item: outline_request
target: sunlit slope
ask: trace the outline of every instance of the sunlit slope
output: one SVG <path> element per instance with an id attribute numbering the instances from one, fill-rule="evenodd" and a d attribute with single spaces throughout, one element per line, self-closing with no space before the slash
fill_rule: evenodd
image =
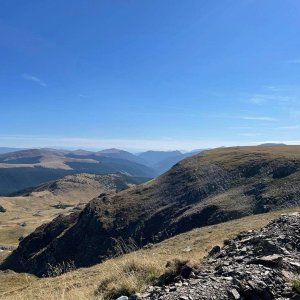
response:
<path id="1" fill-rule="evenodd" d="M 276 147 L 250 147 L 224 148 L 206 151 L 178 163 L 169 171 L 156 179 L 113 195 L 102 195 L 90 201 L 80 214 L 66 219 L 62 218 L 56 219 L 52 223 L 38 229 L 32 234 L 21 242 L 19 248 L 7 261 L 3 267 L 30 272 L 40 275 L 47 273 L 47 263 L 58 264 L 64 261 L 73 261 L 76 267 L 88 266 L 99 262 L 115 253 L 113 238 L 133 239 L 140 244 L 160 241 L 174 235 L 199 227 L 218 223 L 280 208 L 298 205 L 300 200 L 300 189 L 299 185 L 300 147 L 296 146 L 288 146 Z M 59 228 L 55 233 L 51 232 L 51 228 Z"/>

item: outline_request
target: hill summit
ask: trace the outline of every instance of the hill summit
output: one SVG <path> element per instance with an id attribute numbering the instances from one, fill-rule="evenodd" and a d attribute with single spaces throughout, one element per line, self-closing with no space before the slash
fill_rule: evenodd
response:
<path id="1" fill-rule="evenodd" d="M 76 267 L 89 266 L 102 261 L 106 258 L 116 253 L 114 239 L 134 239 L 138 245 L 144 245 L 150 242 L 157 242 L 179 233 L 187 231 L 193 228 L 217 223 L 253 214 L 261 213 L 283 207 L 300 205 L 300 188 L 298 184 L 300 177 L 300 146 L 267 147 L 248 147 L 224 148 L 206 151 L 182 161 L 177 164 L 168 172 L 155 179 L 112 195 L 105 193 L 89 202 L 81 212 L 54 219 L 51 223 L 43 225 L 21 242 L 18 248 L 4 263 L 1 268 L 10 268 L 17 271 L 34 273 L 40 276 L 46 274 L 49 264 L 55 265 L 67 261 L 72 261 Z"/>

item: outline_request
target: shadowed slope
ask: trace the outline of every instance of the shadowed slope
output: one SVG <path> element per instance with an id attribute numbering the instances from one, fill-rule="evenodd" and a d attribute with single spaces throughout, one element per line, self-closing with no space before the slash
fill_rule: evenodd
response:
<path id="1" fill-rule="evenodd" d="M 216 223 L 285 206 L 299 205 L 300 188 L 298 184 L 300 177 L 300 146 L 287 146 L 285 147 L 253 147 L 225 148 L 207 151 L 184 160 L 176 165 L 168 172 L 156 179 L 136 187 L 121 192 L 113 196 L 103 195 L 91 201 L 79 215 L 75 217 L 64 232 L 49 240 L 45 246 L 43 238 L 43 229 L 39 229 L 21 242 L 19 247 L 7 260 L 1 268 L 11 268 L 18 271 L 26 271 L 41 275 L 47 273 L 47 263 L 56 264 L 66 261 L 73 261 L 76 267 L 91 265 L 101 261 L 105 257 L 115 253 L 114 244 L 112 238 L 134 239 L 139 243 L 144 244 L 151 241 L 159 241 L 171 236 L 194 228 Z"/>
<path id="2" fill-rule="evenodd" d="M 103 175 L 87 174 L 77 174 L 64 177 L 18 193 L 12 197 L 0 197 L 0 245 L 12 246 L 16 246 L 20 237 L 26 235 L 34 230 L 38 226 L 53 219 L 60 214 L 67 214 L 75 210 L 80 210 L 92 199 L 102 193 L 107 192 L 111 193 L 128 188 L 133 185 L 140 183 L 142 179 L 122 174 L 107 174 Z M 5 208 L 5 212 L 1 214 L 1 205 Z"/>

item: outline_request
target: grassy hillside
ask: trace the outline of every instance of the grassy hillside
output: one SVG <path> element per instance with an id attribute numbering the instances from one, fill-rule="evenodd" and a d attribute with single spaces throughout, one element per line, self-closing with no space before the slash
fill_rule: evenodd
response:
<path id="1" fill-rule="evenodd" d="M 62 218 L 56 219 L 50 224 L 40 228 L 21 242 L 19 247 L 2 267 L 7 268 L 12 268 L 18 271 L 27 271 L 40 275 L 48 272 L 47 263 L 57 264 L 67 261 L 72 261 L 76 267 L 83 267 L 98 263 L 116 253 L 112 239 L 121 237 L 125 240 L 134 239 L 136 243 L 144 245 L 149 242 L 158 242 L 172 236 L 195 228 L 219 223 L 253 214 L 265 212 L 283 207 L 296 206 L 300 204 L 300 146 L 284 146 L 282 147 L 251 147 L 225 148 L 206 151 L 178 163 L 168 172 L 156 179 L 113 195 L 103 195 L 91 201 L 80 214 L 66 219 Z M 52 228 L 57 228 L 56 233 L 51 232 Z"/>
<path id="2" fill-rule="evenodd" d="M 35 299 L 43 299 L 47 300 L 62 299 L 68 300 L 75 299 L 85 300 L 100 299 L 115 299 L 115 296 L 129 292 L 133 293 L 142 291 L 149 285 L 151 285 L 156 278 L 165 271 L 166 262 L 176 258 L 184 260 L 188 260 L 192 263 L 198 263 L 214 245 L 222 245 L 224 240 L 231 238 L 240 232 L 260 228 L 264 226 L 270 221 L 283 213 L 296 211 L 300 210 L 299 206 L 294 208 L 286 209 L 247 217 L 201 228 L 194 229 L 186 233 L 180 234 L 162 242 L 119 257 L 108 260 L 102 263 L 89 268 L 84 268 L 75 270 L 54 278 L 38 278 L 28 274 L 21 274 L 10 271 L 6 273 L 0 271 L 0 295 L 1 299 L 20 299 L 24 300 Z M 132 245 L 122 247 L 122 243 L 119 243 L 118 249 L 130 248 Z M 95 291 L 100 288 L 100 294 L 95 295 Z"/>
<path id="3" fill-rule="evenodd" d="M 6 209 L 6 213 L 0 213 L 0 245 L 11 246 L 16 246 L 18 243 L 18 238 L 31 232 L 38 226 L 43 223 L 48 222 L 60 214 L 67 214 L 78 208 L 81 209 L 88 201 L 102 193 L 112 193 L 118 190 L 127 188 L 139 182 L 142 179 L 120 174 L 96 175 L 92 174 L 77 174 L 66 176 L 61 179 L 49 182 L 37 187 L 21 193 L 13 197 L 0 197 L 0 204 Z"/>

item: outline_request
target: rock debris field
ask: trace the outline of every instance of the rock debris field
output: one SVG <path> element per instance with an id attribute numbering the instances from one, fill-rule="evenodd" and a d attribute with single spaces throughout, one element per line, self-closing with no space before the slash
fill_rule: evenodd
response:
<path id="1" fill-rule="evenodd" d="M 145 293 L 122 298 L 120 299 L 161 299 L 170 300 L 174 299 L 185 300 L 210 299 L 291 299 L 300 300 L 299 288 L 300 270 L 300 213 L 295 213 L 281 216 L 259 231 L 242 232 L 234 239 L 225 241 L 223 249 L 217 246 L 211 250 L 209 255 L 199 267 L 182 266 L 179 274 L 166 284 L 149 287 Z"/>

